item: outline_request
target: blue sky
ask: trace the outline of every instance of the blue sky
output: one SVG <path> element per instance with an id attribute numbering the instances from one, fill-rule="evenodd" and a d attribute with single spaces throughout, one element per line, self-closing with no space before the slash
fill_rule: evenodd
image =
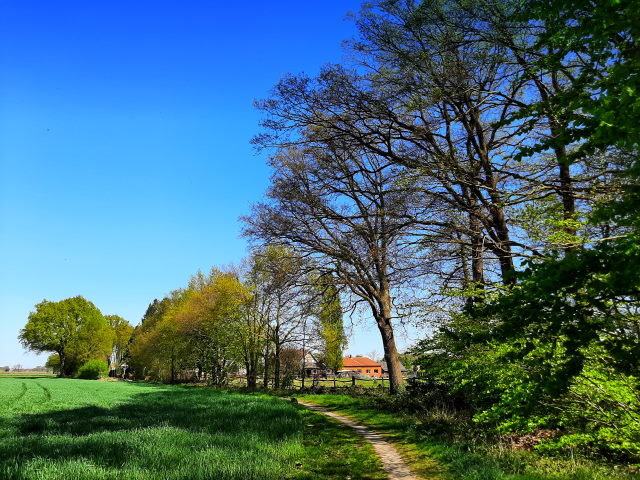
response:
<path id="1" fill-rule="evenodd" d="M 246 241 L 239 237 L 240 226 L 237 220 L 262 196 L 269 178 L 264 155 L 257 155 L 248 142 L 258 131 L 259 113 L 251 106 L 254 99 L 267 97 L 269 89 L 287 72 L 316 74 L 323 63 L 343 60 L 341 41 L 355 36 L 355 25 L 344 18 L 347 12 L 359 10 L 359 1 L 335 0 L 318 3 L 293 1 L 265 2 L 74 1 L 4 0 L 0 14 L 0 274 L 0 364 L 34 366 L 47 358 L 23 351 L 16 338 L 34 305 L 43 299 L 58 300 L 79 294 L 94 302 L 104 314 L 118 314 L 137 325 L 149 302 L 184 284 L 199 269 L 239 262 L 246 253 Z M 349 353 L 382 352 L 376 328 L 358 328 Z"/>

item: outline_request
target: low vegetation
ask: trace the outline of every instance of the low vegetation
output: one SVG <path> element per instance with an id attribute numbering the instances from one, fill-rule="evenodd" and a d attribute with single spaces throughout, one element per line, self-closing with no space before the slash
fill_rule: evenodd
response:
<path id="1" fill-rule="evenodd" d="M 77 374 L 78 378 L 85 379 L 96 380 L 102 377 L 107 377 L 109 370 L 109 368 L 106 362 L 101 360 L 90 360 L 80 367 Z"/>
<path id="2" fill-rule="evenodd" d="M 344 395 L 305 395 L 300 398 L 349 417 L 382 433 L 395 443 L 415 470 L 427 478 L 443 478 L 461 480 L 629 480 L 639 478 L 634 470 L 624 466 L 604 465 L 576 452 L 547 456 L 541 455 L 530 448 L 540 439 L 533 438 L 499 437 L 475 424 L 467 414 L 442 408 L 427 408 L 406 397 L 373 396 L 369 395 L 356 397 Z"/>
<path id="3" fill-rule="evenodd" d="M 309 480 L 317 478 L 379 480 L 385 478 L 374 452 L 350 430 L 315 413 L 302 409 L 280 399 L 257 394 L 245 395 L 196 387 L 181 387 L 121 382 L 85 382 L 77 380 L 48 378 L 0 378 L 0 393 L 0 477 L 4 480 L 86 480 L 217 479 L 290 479 Z"/>

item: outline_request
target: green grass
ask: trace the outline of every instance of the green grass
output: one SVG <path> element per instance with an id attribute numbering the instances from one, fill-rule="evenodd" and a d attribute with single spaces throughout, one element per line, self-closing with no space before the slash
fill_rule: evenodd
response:
<path id="1" fill-rule="evenodd" d="M 345 395 L 301 395 L 297 397 L 347 416 L 380 432 L 396 444 L 409 464 L 426 479 L 485 480 L 638 480 L 640 476 L 630 472 L 627 468 L 600 464 L 581 457 L 545 457 L 535 452 L 516 450 L 492 443 L 483 438 L 475 438 L 468 432 L 458 432 L 457 439 L 446 438 L 441 433 L 447 429 L 460 428 L 459 419 L 452 418 L 452 414 L 444 411 L 434 411 L 419 417 L 388 410 L 384 401 L 376 397 L 353 397 Z"/>
<path id="2" fill-rule="evenodd" d="M 316 414 L 279 399 L 262 395 L 245 395 L 197 387 L 190 388 L 120 382 L 108 382 L 47 378 L 4 378 L 0 379 L 0 476 L 3 480 L 164 479 L 168 480 L 209 479 L 351 479 L 376 480 L 384 478 L 372 449 L 347 428 Z"/>

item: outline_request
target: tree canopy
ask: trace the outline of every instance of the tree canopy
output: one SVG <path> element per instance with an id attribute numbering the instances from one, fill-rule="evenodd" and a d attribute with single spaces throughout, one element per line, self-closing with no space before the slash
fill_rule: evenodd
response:
<path id="1" fill-rule="evenodd" d="M 86 361 L 92 359 L 106 359 L 111 351 L 113 339 L 113 333 L 99 309 L 91 302 L 80 296 L 76 296 L 56 302 L 45 300 L 35 306 L 35 311 L 30 313 L 28 321 L 24 328 L 20 331 L 19 338 L 24 347 L 37 352 L 55 352 L 59 357 L 60 375 L 71 375 Z"/>

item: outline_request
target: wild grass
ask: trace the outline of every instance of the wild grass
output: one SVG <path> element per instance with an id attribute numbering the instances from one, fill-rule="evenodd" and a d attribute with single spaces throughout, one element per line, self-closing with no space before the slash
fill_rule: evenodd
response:
<path id="1" fill-rule="evenodd" d="M 495 437 L 484 435 L 477 427 L 470 424 L 469 420 L 444 409 L 435 409 L 417 414 L 403 413 L 397 409 L 390 410 L 390 404 L 382 397 L 369 396 L 355 397 L 344 395 L 306 395 L 301 398 L 352 418 L 381 432 L 396 444 L 410 464 L 425 478 L 438 478 L 462 480 L 638 480 L 640 476 L 623 466 L 607 465 L 576 455 L 547 457 L 534 452 L 514 449 L 503 443 L 495 442 Z M 434 464 L 434 459 L 441 465 Z"/>
<path id="2" fill-rule="evenodd" d="M 176 480 L 197 479 L 266 479 L 357 478 L 374 480 L 382 477 L 373 451 L 361 446 L 361 441 L 347 429 L 331 423 L 314 413 L 302 410 L 280 399 L 259 395 L 251 396 L 202 388 L 190 388 L 120 382 L 107 382 L 44 378 L 0 378 L 0 478 L 8 480 L 159 479 Z M 343 452 L 347 460 L 336 463 L 335 451 Z"/>

